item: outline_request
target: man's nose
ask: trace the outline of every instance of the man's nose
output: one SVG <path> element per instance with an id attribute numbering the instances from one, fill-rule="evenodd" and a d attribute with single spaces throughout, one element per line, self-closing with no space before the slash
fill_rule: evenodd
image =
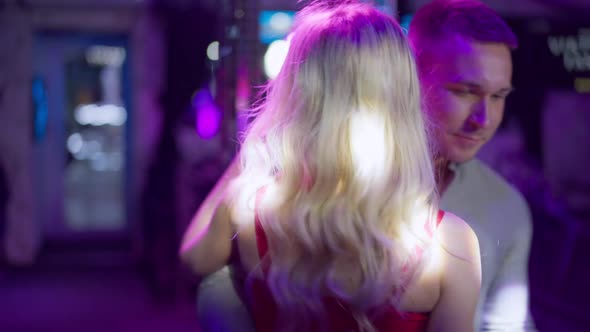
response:
<path id="1" fill-rule="evenodd" d="M 489 122 L 489 108 L 490 110 L 488 98 L 482 97 L 477 103 L 473 105 L 472 113 L 470 115 L 468 119 L 468 123 L 472 129 L 478 129 L 483 128 L 487 126 Z"/>

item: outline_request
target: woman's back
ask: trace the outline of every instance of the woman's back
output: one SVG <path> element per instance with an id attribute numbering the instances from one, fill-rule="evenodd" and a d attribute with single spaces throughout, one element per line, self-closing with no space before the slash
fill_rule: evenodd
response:
<path id="1" fill-rule="evenodd" d="M 469 274 L 479 278 L 479 250 L 474 233 L 466 223 L 455 215 L 441 211 L 438 215 L 437 226 L 433 236 L 436 242 L 431 251 L 423 268 L 408 286 L 401 298 L 399 310 L 389 304 L 371 309 L 367 314 L 377 331 L 392 331 L 407 332 L 428 331 L 431 315 L 436 319 L 447 311 L 453 311 L 455 306 L 462 306 L 466 308 L 465 315 L 469 316 L 468 307 L 476 307 L 455 297 L 455 304 L 449 304 L 454 294 L 448 294 L 450 289 L 458 289 L 462 287 L 470 289 L 469 284 L 479 280 L 469 280 Z M 233 218 L 244 218 L 236 222 L 246 226 L 237 234 L 237 240 L 240 259 L 244 269 L 251 273 L 252 279 L 245 285 L 257 331 L 273 331 L 278 315 L 276 306 L 264 278 L 265 273 L 261 267 L 261 259 L 269 252 L 266 235 L 254 211 L 249 214 L 242 214 Z M 307 331 L 357 331 L 359 326 L 345 300 L 330 297 L 324 300 L 325 312 L 324 323 L 329 322 L 329 330 L 323 325 Z M 466 299 L 476 300 L 477 296 L 473 294 Z M 462 274 L 467 270 L 473 273 Z M 445 298 L 440 295 L 447 292 Z M 463 275 L 463 280 L 457 275 Z M 447 304 L 447 308 L 440 307 Z"/>

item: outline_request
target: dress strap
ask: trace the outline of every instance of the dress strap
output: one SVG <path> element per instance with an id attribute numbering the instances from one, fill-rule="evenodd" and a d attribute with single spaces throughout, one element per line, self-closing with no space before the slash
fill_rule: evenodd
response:
<path id="1" fill-rule="evenodd" d="M 445 213 L 443 210 L 438 210 L 438 211 L 436 219 L 436 224 L 434 225 L 430 222 L 426 222 L 424 226 L 426 232 L 430 237 L 434 236 L 434 233 L 442 221 Z"/>
<path id="2" fill-rule="evenodd" d="M 443 210 L 439 210 L 437 216 L 436 227 L 438 227 L 442 221 L 445 213 Z"/>

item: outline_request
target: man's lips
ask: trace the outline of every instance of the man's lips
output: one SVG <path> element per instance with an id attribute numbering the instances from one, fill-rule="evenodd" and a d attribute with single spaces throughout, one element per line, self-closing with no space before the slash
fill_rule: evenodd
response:
<path id="1" fill-rule="evenodd" d="M 467 135 L 463 134 L 454 134 L 454 136 L 474 143 L 484 141 L 484 137 L 480 136 Z"/>

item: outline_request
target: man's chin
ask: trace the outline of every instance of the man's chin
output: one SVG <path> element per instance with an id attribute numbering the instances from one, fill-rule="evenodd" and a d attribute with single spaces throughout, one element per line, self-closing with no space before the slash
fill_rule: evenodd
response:
<path id="1" fill-rule="evenodd" d="M 478 149 L 474 149 L 473 151 L 466 151 L 462 150 L 458 151 L 451 151 L 453 152 L 447 154 L 447 157 L 450 162 L 459 164 L 467 162 L 475 158 L 475 157 L 477 153 Z"/>

